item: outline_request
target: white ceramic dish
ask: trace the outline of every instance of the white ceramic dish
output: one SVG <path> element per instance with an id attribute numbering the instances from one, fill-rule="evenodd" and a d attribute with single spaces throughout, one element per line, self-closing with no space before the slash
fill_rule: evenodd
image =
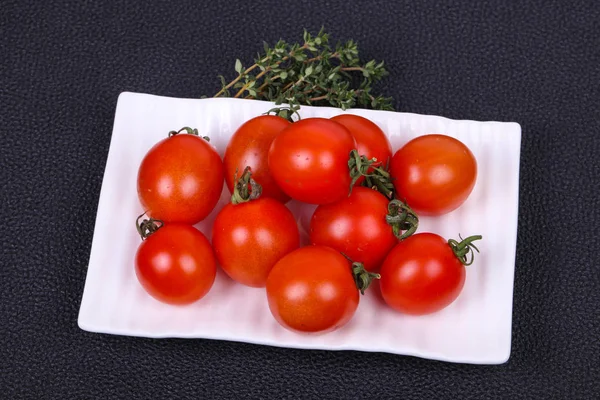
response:
<path id="1" fill-rule="evenodd" d="M 362 297 L 358 310 L 351 322 L 338 331 L 318 336 L 297 334 L 280 327 L 270 314 L 264 290 L 245 287 L 232 281 L 223 273 L 219 273 L 211 292 L 197 303 L 182 307 L 165 305 L 148 296 L 138 282 L 134 270 L 134 256 L 140 240 L 134 226 L 135 218 L 142 210 L 137 198 L 136 187 L 137 168 L 146 151 L 171 130 L 186 126 L 197 127 L 202 135 L 208 135 L 222 156 L 230 136 L 243 122 L 272 108 L 273 103 L 251 100 L 225 99 L 179 99 L 132 93 L 122 93 L 118 101 L 112 137 L 100 197 L 87 276 L 78 321 L 80 328 L 91 332 L 159 338 L 170 337 L 218 339 L 294 348 L 386 352 L 461 363 L 496 364 L 508 361 L 511 345 L 512 299 L 516 249 L 521 128 L 515 123 L 460 121 L 434 116 L 357 109 L 346 111 L 370 118 L 388 134 L 395 150 L 411 138 L 428 133 L 443 133 L 460 139 L 472 150 L 478 161 L 478 181 L 468 201 L 458 210 L 439 218 L 421 218 L 420 231 L 430 231 L 449 237 L 483 234 L 480 250 L 473 265 L 468 267 L 464 290 L 454 303 L 439 313 L 421 317 L 410 317 L 395 312 L 379 303 L 376 294 L 368 293 Z M 303 206 L 291 201 L 289 206 L 297 215 L 301 231 L 305 229 L 314 206 Z M 302 107 L 302 117 L 320 116 L 327 117 L 342 113 L 340 109 L 320 107 Z M 211 221 L 230 195 L 225 187 L 218 207 L 206 220 L 197 225 L 210 239 Z"/>

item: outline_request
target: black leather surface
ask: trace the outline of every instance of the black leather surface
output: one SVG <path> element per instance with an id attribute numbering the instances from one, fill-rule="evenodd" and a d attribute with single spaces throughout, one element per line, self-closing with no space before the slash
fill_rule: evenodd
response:
<path id="1" fill-rule="evenodd" d="M 437 1 L 355 2 L 328 0 L 319 5 L 310 1 L 202 2 L 42 1 L 0 1 L 0 154 L 1 166 L 0 211 L 0 398 L 72 398 L 185 399 L 210 398 L 484 399 L 597 399 L 600 392 L 600 258 L 599 219 L 600 166 L 600 7 L 596 1 Z M 365 57 L 384 59 L 392 72 L 382 90 L 397 99 L 397 110 L 468 119 L 516 121 L 523 125 L 520 214 L 513 320 L 513 346 L 510 360 L 502 366 L 475 366 L 444 363 L 394 355 L 292 350 L 206 340 L 151 340 L 84 333 L 77 326 L 77 315 L 85 278 L 98 198 L 110 139 L 117 95 L 125 90 L 181 97 L 211 95 L 217 88 L 217 73 L 232 74 L 235 57 L 248 61 L 262 48 L 262 40 L 300 39 L 303 26 L 315 31 L 324 24 L 335 39 L 357 39 Z"/>

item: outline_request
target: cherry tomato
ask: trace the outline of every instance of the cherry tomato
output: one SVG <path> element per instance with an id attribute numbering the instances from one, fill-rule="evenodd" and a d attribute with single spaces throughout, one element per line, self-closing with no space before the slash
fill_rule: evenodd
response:
<path id="1" fill-rule="evenodd" d="M 452 211 L 461 206 L 470 194 L 475 184 L 477 175 L 477 164 L 474 155 L 462 142 L 449 136 L 434 134 L 417 137 L 410 141 L 394 154 L 390 167 L 390 171 L 398 197 L 407 202 L 409 206 L 419 214 L 424 215 L 441 215 Z"/>
<path id="2" fill-rule="evenodd" d="M 343 253 L 354 261 L 363 263 L 365 268 L 370 271 L 378 269 L 388 253 L 398 241 L 386 219 L 388 212 L 388 200 L 380 193 L 372 189 L 364 187 L 355 187 L 350 196 L 334 203 L 318 206 L 312 217 L 310 225 L 310 242 L 314 244 L 329 246 Z"/>
<path id="3" fill-rule="evenodd" d="M 262 187 L 262 197 L 271 197 L 285 204 L 290 198 L 278 186 L 268 170 L 268 151 L 273 140 L 280 132 L 292 123 L 287 120 L 275 115 L 262 115 L 249 120 L 239 127 L 230 140 L 224 154 L 225 180 L 230 192 L 233 192 L 234 182 L 237 170 L 238 178 L 246 166 L 250 166 L 254 178 Z"/>
<path id="4" fill-rule="evenodd" d="M 277 261 L 293 250 L 299 247 L 299 233 L 297 224 L 293 215 L 287 207 L 273 199 L 267 197 L 261 198 L 238 204 L 228 204 L 220 211 L 215 220 L 212 232 L 212 241 L 216 256 L 223 270 L 234 280 L 245 285 L 255 287 L 264 287 L 269 273 Z"/>
<path id="5" fill-rule="evenodd" d="M 348 165 L 349 156 L 351 151 L 356 148 L 356 142 L 348 130 L 342 125 L 325 118 L 306 118 L 292 124 L 278 135 L 273 141 L 270 148 L 268 162 L 271 173 L 280 188 L 291 197 L 302 202 L 314 204 L 323 204 L 335 202 L 348 195 L 351 181 Z"/>
<path id="6" fill-rule="evenodd" d="M 204 139 L 196 135 L 179 133 L 159 142 L 151 148 L 142 161 L 138 171 L 137 188 L 140 202 L 150 216 L 165 222 L 177 222 L 194 224 L 206 218 L 214 208 L 220 197 L 223 186 L 223 166 L 220 156 L 212 146 Z"/>
<path id="7" fill-rule="evenodd" d="M 392 157 L 392 148 L 389 139 L 379 126 L 368 119 L 361 116 L 350 114 L 341 114 L 330 119 L 345 126 L 350 132 L 356 141 L 359 155 L 364 155 L 368 159 L 376 159 L 383 168 L 387 167 Z M 359 185 L 365 179 L 361 176 L 354 185 Z M 366 172 L 372 172 L 371 168 Z"/>
<path id="8" fill-rule="evenodd" d="M 266 287 L 269 307 L 276 320 L 283 326 L 293 331 L 308 332 L 325 332 L 332 331 L 346 324 L 353 316 L 359 304 L 359 294 L 352 275 L 350 263 L 338 252 L 326 246 L 308 246 L 296 250 L 283 257 L 273 268 L 268 277 Z"/>
<path id="9" fill-rule="evenodd" d="M 428 314 L 441 310 L 453 302 L 460 294 L 464 285 L 466 272 L 465 271 L 466 258 L 461 261 L 449 243 L 438 235 L 431 233 L 420 233 L 409 237 L 396 245 L 387 256 L 380 270 L 380 288 L 383 299 L 390 307 L 405 314 L 418 315 Z M 480 235 L 465 239 L 461 244 L 455 242 L 459 253 L 470 251 L 470 247 L 474 247 L 471 242 L 480 238 Z"/>
<path id="10" fill-rule="evenodd" d="M 216 274 L 216 261 L 210 243 L 202 233 L 192 226 L 178 223 L 166 224 L 150 235 L 140 244 L 135 257 L 135 266 L 137 278 L 146 291 L 155 298 L 163 302 L 171 304 L 187 304 L 197 301 L 206 295 L 213 285 Z"/>

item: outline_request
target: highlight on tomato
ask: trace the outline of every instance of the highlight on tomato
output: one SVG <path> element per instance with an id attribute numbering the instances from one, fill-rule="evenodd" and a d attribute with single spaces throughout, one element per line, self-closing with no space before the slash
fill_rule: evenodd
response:
<path id="1" fill-rule="evenodd" d="M 207 137 L 200 137 L 197 130 L 185 127 L 180 130 L 169 132 L 169 137 L 160 141 L 149 150 L 143 159 L 139 167 L 137 179 L 137 188 L 139 200 L 149 216 L 166 222 L 176 222 L 194 224 L 206 218 L 212 211 L 216 205 L 222 192 L 224 176 L 223 164 L 219 155 L 213 146 L 209 142 Z"/>
<path id="2" fill-rule="evenodd" d="M 277 261 L 290 252 L 299 247 L 300 241 L 298 226 L 292 212 L 283 204 L 271 198 L 262 196 L 261 185 L 253 180 L 251 168 L 246 167 L 234 188 L 231 202 L 223 207 L 216 217 L 212 230 L 212 242 L 217 259 L 223 270 L 234 280 L 242 284 L 253 287 L 265 287 L 269 273 Z"/>
<path id="3" fill-rule="evenodd" d="M 277 184 L 287 195 L 299 201 L 312 204 L 325 204 L 337 201 L 344 197 L 349 195 L 351 180 L 348 164 L 349 155 L 356 147 L 356 141 L 347 128 L 337 122 L 324 118 L 305 118 L 292 124 L 281 132 L 273 141 L 269 150 L 268 163 L 271 173 Z"/>
<path id="4" fill-rule="evenodd" d="M 291 252 L 278 261 L 269 274 L 266 287 L 269 309 L 276 320 L 284 327 L 291 331 L 321 333 L 333 331 L 345 325 L 354 315 L 359 303 L 359 291 L 364 292 L 373 279 L 379 278 L 377 274 L 368 273 L 359 263 L 352 263 L 337 251 L 327 246 L 306 246 Z"/>
<path id="5" fill-rule="evenodd" d="M 423 315 L 432 313 L 442 310 L 456 300 L 463 288 L 466 274 L 465 267 L 473 262 L 473 250 L 479 251 L 473 242 L 482 238 L 478 235 L 468 237 L 460 242 L 453 239 L 447 241 L 439 235 L 432 233 L 418 233 L 398 243 L 387 256 L 380 270 L 381 277 L 379 282 L 382 296 L 385 302 L 392 308 L 402 313 L 412 315 Z"/>
<path id="6" fill-rule="evenodd" d="M 260 115 L 247 121 L 238 128 L 231 138 L 226 148 L 223 158 L 225 181 L 231 194 L 234 190 L 236 171 L 243 171 L 246 167 L 250 167 L 253 177 L 262 187 L 262 197 L 269 197 L 284 203 L 291 199 L 281 190 L 270 173 L 268 165 L 268 154 L 272 141 L 280 132 L 291 124 L 290 120 L 274 115 Z"/>
<path id="7" fill-rule="evenodd" d="M 418 226 L 418 218 L 410 208 L 397 200 L 389 202 L 387 198 L 376 190 L 364 187 L 354 187 L 350 196 L 333 203 L 318 206 L 311 219 L 310 226 L 310 240 L 312 244 L 329 246 L 344 254 L 353 260 L 363 263 L 365 268 L 370 271 L 374 271 L 378 269 L 391 249 L 396 245 L 399 239 L 403 239 L 415 232 Z"/>
<path id="8" fill-rule="evenodd" d="M 171 223 L 165 224 L 154 219 L 146 219 L 140 222 L 141 214 L 136 223 L 138 231 L 143 239 L 137 250 L 135 258 L 135 269 L 138 280 L 147 293 L 161 302 L 177 305 L 190 304 L 204 297 L 212 287 L 216 276 L 216 261 L 210 243 L 203 233 L 190 225 L 178 223 Z"/>
<path id="9" fill-rule="evenodd" d="M 449 136 L 438 134 L 431 134 L 418 137 L 408 142 L 393 155 L 390 167 L 390 171 L 396 191 L 396 196 L 409 204 L 418 214 L 435 216 L 451 212 L 461 206 L 469 196 L 475 186 L 477 175 L 477 163 L 474 156 L 467 146 L 458 140 Z"/>

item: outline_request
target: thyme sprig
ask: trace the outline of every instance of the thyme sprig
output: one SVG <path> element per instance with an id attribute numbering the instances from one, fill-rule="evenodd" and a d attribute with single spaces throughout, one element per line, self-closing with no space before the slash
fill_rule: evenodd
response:
<path id="1" fill-rule="evenodd" d="M 303 43 L 289 43 L 280 39 L 272 48 L 264 42 L 264 53 L 258 55 L 251 66 L 245 67 L 238 58 L 235 62 L 235 69 L 237 76 L 229 82 L 220 74 L 221 88 L 213 97 L 231 97 L 272 101 L 277 104 L 331 106 L 343 109 L 358 107 L 385 110 L 393 110 L 391 97 L 373 94 L 373 84 L 379 81 L 388 74 L 382 62 L 371 60 L 365 63 L 360 60 L 357 43 L 351 40 L 337 44 L 332 48 L 329 43 L 329 36 L 322 28 L 315 37 L 304 29 Z"/>

